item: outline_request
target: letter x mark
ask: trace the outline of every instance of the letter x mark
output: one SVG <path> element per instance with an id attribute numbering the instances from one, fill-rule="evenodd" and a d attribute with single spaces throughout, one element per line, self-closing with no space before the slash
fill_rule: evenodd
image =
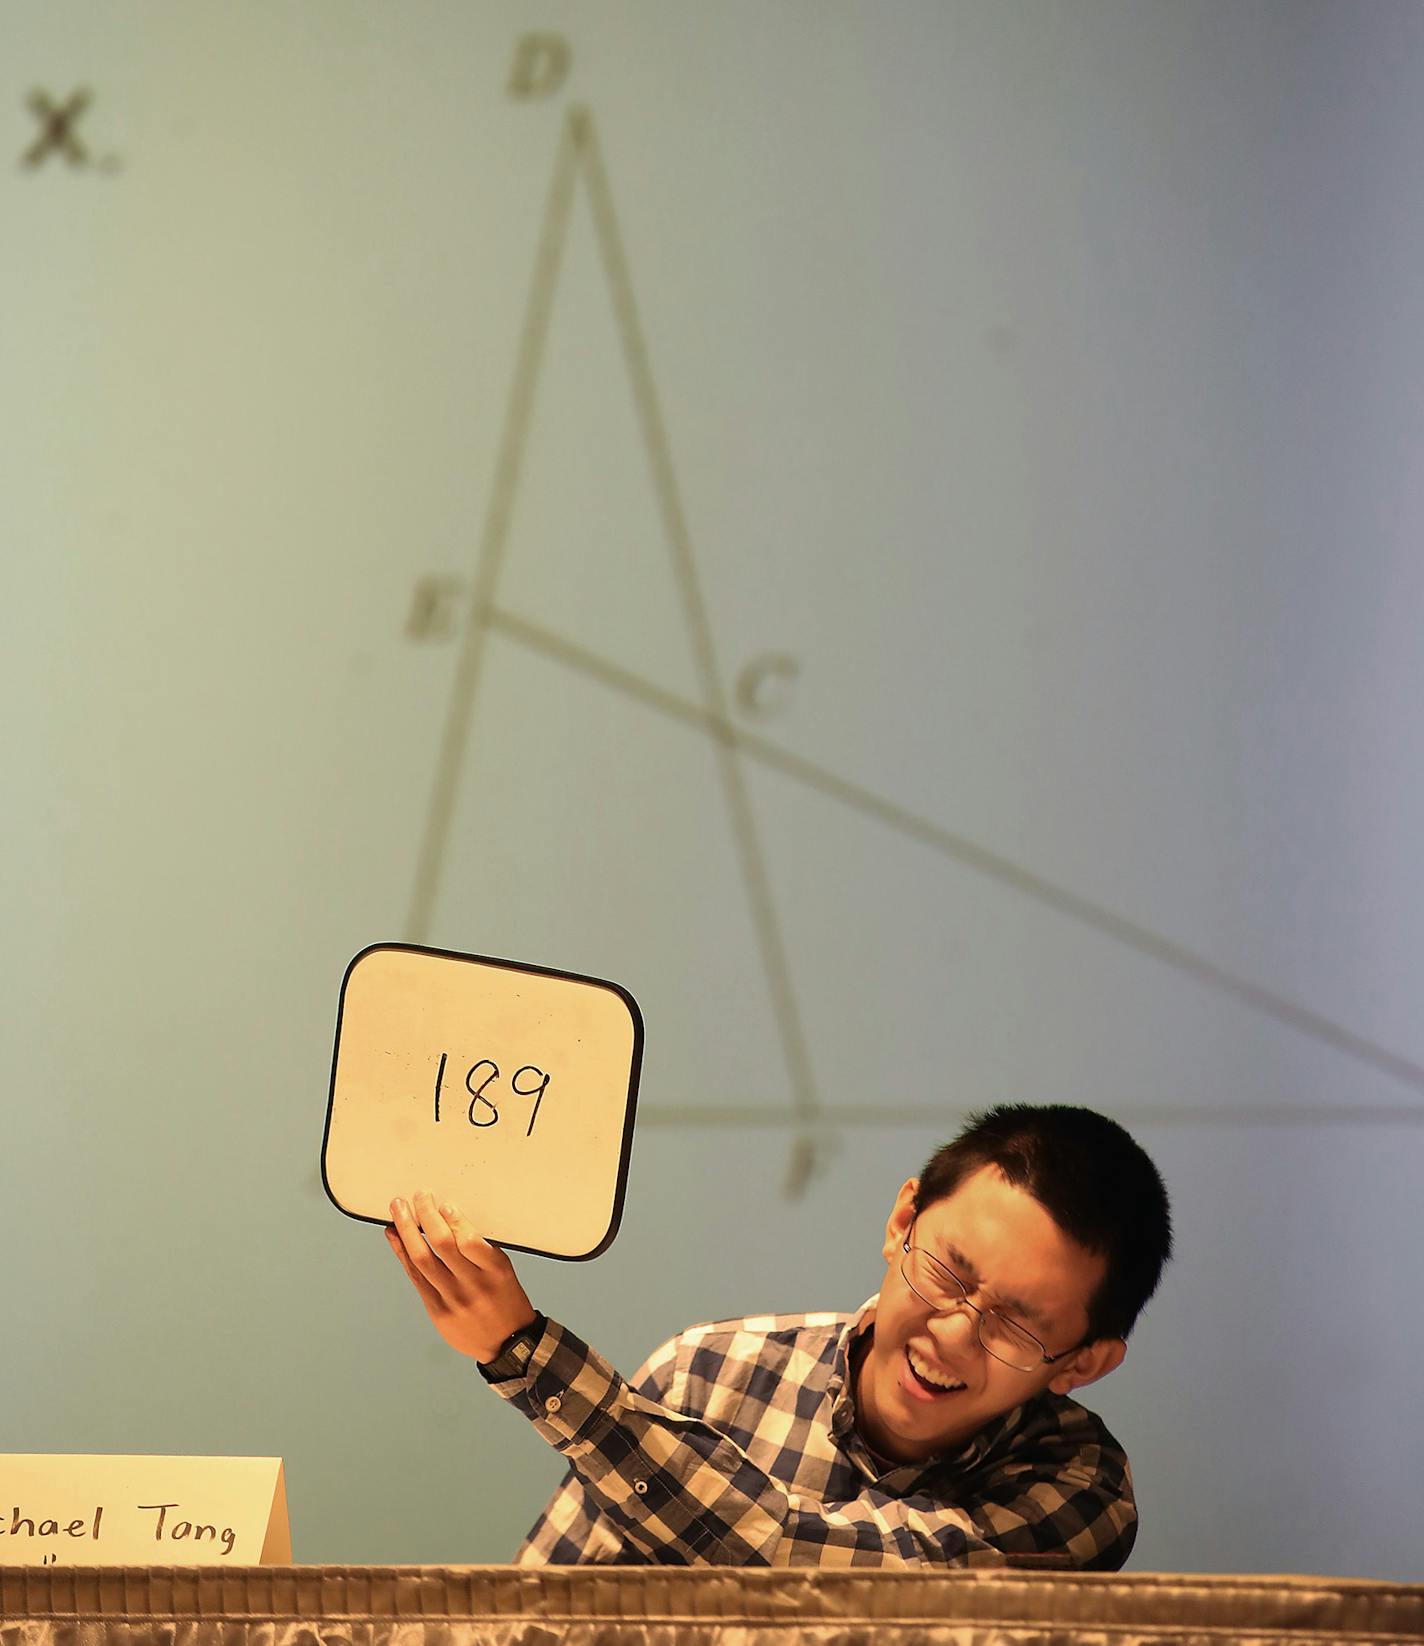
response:
<path id="1" fill-rule="evenodd" d="M 73 167 L 87 164 L 87 152 L 74 134 L 74 125 L 92 100 L 88 90 L 80 89 L 72 93 L 66 102 L 56 105 L 44 91 L 32 91 L 27 104 L 43 126 L 40 135 L 22 157 L 22 164 L 32 168 L 39 166 L 51 151 L 62 154 Z"/>

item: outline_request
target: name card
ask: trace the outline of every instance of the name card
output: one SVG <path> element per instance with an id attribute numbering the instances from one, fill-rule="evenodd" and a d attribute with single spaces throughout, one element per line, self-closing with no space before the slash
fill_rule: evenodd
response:
<path id="1" fill-rule="evenodd" d="M 0 1454 L 0 1565 L 135 1565 L 290 1564 L 291 1542 L 281 1458 Z"/>
<path id="2" fill-rule="evenodd" d="M 385 943 L 356 955 L 342 982 L 322 1164 L 323 1185 L 338 1208 L 355 1218 L 385 1224 L 391 1200 L 426 1189 L 459 1207 L 481 1234 L 505 1246 L 572 1260 L 593 1257 L 613 1240 L 621 1217 L 642 1051 L 642 1016 L 630 993 L 610 982 L 521 963 Z"/>

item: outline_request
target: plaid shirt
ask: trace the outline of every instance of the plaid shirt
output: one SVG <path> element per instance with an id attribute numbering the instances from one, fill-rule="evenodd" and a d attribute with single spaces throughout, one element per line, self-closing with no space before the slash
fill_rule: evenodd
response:
<path id="1" fill-rule="evenodd" d="M 852 1345 L 873 1320 L 874 1298 L 856 1314 L 777 1315 L 695 1326 L 660 1348 L 628 1383 L 571 1332 L 549 1320 L 519 1376 L 491 1381 L 568 1461 L 571 1470 L 515 1557 L 520 1564 L 599 1562 L 771 1566 L 867 1566 L 912 1563 L 1117 1570 L 1128 1557 L 1137 1529 L 1127 1457 L 1097 1416 L 1071 1400 L 1048 1392 L 1002 1416 L 959 1449 L 919 1464 L 890 1465 L 871 1454 L 855 1427 L 849 1371 Z"/>

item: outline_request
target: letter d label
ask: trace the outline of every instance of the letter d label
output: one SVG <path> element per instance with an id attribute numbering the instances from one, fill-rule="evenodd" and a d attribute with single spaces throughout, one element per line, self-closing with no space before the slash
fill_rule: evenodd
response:
<path id="1" fill-rule="evenodd" d="M 509 95 L 522 101 L 550 97 L 564 84 L 571 66 L 572 52 L 568 42 L 563 36 L 551 33 L 528 33 L 518 39 L 507 85 Z"/>

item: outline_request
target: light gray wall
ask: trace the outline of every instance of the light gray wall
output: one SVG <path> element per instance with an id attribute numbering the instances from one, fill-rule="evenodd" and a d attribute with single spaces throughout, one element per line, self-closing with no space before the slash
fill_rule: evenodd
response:
<path id="1" fill-rule="evenodd" d="M 882 1225 L 898 1185 L 970 1107 L 1016 1097 L 1092 1102 L 1136 1127 L 1175 1191 L 1181 1255 L 1098 1405 L 1132 1451 L 1144 1517 L 1136 1567 L 1419 1575 L 1421 1298 L 1416 1259 L 1424 1081 L 1424 645 L 1424 196 L 1424 11 L 1412 3 L 600 4 L 31 0 L 0 15 L 0 667 L 4 696 L 4 1449 L 282 1453 L 299 1560 L 502 1560 L 557 1478 L 557 1462 L 431 1334 L 376 1232 L 337 1215 L 316 1176 L 337 991 L 346 960 L 372 940 L 408 937 L 618 978 L 643 1002 L 648 1052 L 624 1232 L 593 1265 L 521 1264 L 533 1295 L 630 1369 L 657 1340 L 697 1317 L 857 1303 L 876 1286 Z M 518 347 L 563 131 L 582 107 L 594 138 L 543 238 L 559 254 L 537 360 Z M 88 87 L 83 164 L 18 162 L 41 131 L 24 100 Z M 559 34 L 572 63 L 548 97 L 509 94 L 517 40 L 531 29 Z M 450 635 L 409 633 L 417 591 L 449 580 Z M 433 832 L 433 784 L 452 776 L 448 833 Z M 471 605 L 479 566 L 494 570 L 492 615 Z M 452 703 L 470 717 L 443 755 Z"/>

